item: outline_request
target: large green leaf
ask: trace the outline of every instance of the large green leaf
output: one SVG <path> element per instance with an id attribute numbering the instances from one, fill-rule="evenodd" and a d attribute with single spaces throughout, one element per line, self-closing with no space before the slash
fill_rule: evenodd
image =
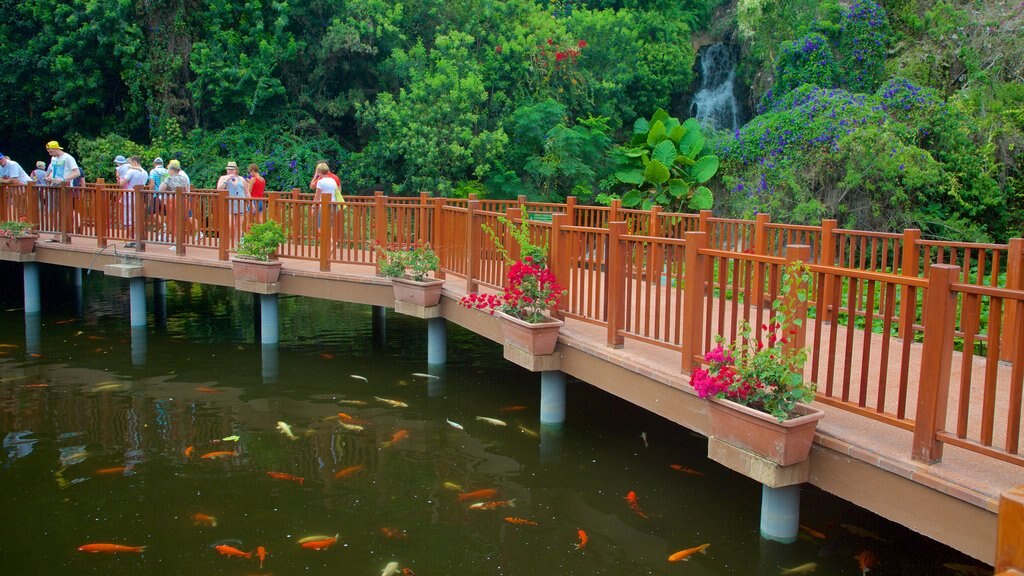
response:
<path id="1" fill-rule="evenodd" d="M 663 140 L 653 148 L 652 158 L 657 160 L 666 166 L 671 166 L 674 164 L 677 153 L 677 149 L 674 143 L 670 140 Z"/>
<path id="2" fill-rule="evenodd" d="M 664 123 L 659 120 L 653 123 L 650 130 L 647 135 L 647 146 L 654 147 L 659 143 L 666 138 L 666 131 Z"/>
<path id="3" fill-rule="evenodd" d="M 645 148 L 625 148 L 623 153 L 626 157 L 635 158 L 642 156 L 645 152 Z"/>
<path id="4" fill-rule="evenodd" d="M 702 134 L 700 136 L 691 141 L 688 150 L 684 149 L 684 153 L 691 158 L 697 158 L 704 147 L 706 139 Z"/>
<path id="5" fill-rule="evenodd" d="M 706 182 L 715 175 L 719 166 L 719 158 L 714 155 L 700 157 L 691 169 L 691 173 L 696 181 L 700 183 Z"/>
<path id="6" fill-rule="evenodd" d="M 623 207 L 631 208 L 635 206 L 640 203 L 641 199 L 641 194 L 639 190 L 636 189 L 628 191 L 622 198 L 621 201 Z"/>
<path id="7" fill-rule="evenodd" d="M 678 145 L 680 141 L 686 132 L 686 129 L 681 125 L 677 125 L 670 129 L 668 133 L 668 139 L 670 140 Z"/>
<path id="8" fill-rule="evenodd" d="M 671 117 L 664 109 L 658 108 L 650 119 L 652 124 L 657 121 L 666 122 Z"/>
<path id="9" fill-rule="evenodd" d="M 677 199 L 680 199 L 688 193 L 689 187 L 682 179 L 674 178 L 668 181 L 669 190 L 672 196 Z"/>
<path id="10" fill-rule="evenodd" d="M 614 176 L 621 182 L 636 185 L 640 185 L 644 180 L 644 174 L 642 169 L 638 168 L 633 168 L 625 170 L 617 171 Z"/>
<path id="11" fill-rule="evenodd" d="M 652 159 L 648 164 L 644 172 L 644 177 L 646 181 L 659 185 L 665 183 L 670 177 L 669 169 L 657 159 Z"/>
<path id="12" fill-rule="evenodd" d="M 712 208 L 713 204 L 713 194 L 706 186 L 699 186 L 694 192 L 689 204 L 689 208 L 695 210 L 707 210 Z"/>
<path id="13" fill-rule="evenodd" d="M 650 123 L 646 119 L 642 118 L 638 118 L 635 122 L 633 128 L 633 134 L 646 134 L 650 129 Z"/>
<path id="14" fill-rule="evenodd" d="M 692 147 L 693 143 L 699 139 L 703 140 L 703 135 L 698 122 L 694 119 L 690 118 L 683 123 L 683 126 L 686 130 L 685 134 L 678 144 L 681 151 L 693 158 L 696 154 L 689 154 L 689 151 Z"/>
<path id="15" fill-rule="evenodd" d="M 629 141 L 629 146 L 634 146 L 634 147 L 646 145 L 647 139 L 647 133 L 645 132 L 643 133 L 633 134 Z"/>

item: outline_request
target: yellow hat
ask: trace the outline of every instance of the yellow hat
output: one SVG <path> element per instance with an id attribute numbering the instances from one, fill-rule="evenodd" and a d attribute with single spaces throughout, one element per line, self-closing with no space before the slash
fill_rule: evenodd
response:
<path id="1" fill-rule="evenodd" d="M 59 144 L 58 141 L 51 141 L 47 143 L 45 147 L 48 149 L 57 149 L 62 150 L 62 148 Z"/>
<path id="2" fill-rule="evenodd" d="M 168 164 L 167 168 L 171 169 L 175 169 L 180 170 L 181 166 L 179 160 L 175 159 L 172 159 Z"/>

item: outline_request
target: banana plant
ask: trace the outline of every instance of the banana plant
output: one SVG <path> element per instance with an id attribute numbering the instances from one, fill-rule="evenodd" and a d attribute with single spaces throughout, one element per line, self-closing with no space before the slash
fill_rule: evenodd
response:
<path id="1" fill-rule="evenodd" d="M 713 195 L 710 189 L 703 185 L 717 173 L 720 159 L 705 148 L 706 140 L 697 121 L 691 118 L 681 123 L 662 109 L 658 109 L 649 120 L 641 118 L 635 121 L 631 137 L 627 143 L 617 147 L 612 153 L 617 165 L 615 176 L 618 181 L 634 187 L 621 196 L 623 207 L 648 209 L 654 205 L 660 205 L 672 212 L 699 211 L 713 206 Z"/>

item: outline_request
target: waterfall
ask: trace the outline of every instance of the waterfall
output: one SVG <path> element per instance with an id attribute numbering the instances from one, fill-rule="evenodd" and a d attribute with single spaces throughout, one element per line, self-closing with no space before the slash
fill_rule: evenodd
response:
<path id="1" fill-rule="evenodd" d="M 732 48 L 722 43 L 717 43 L 704 48 L 699 52 L 701 85 L 700 90 L 695 94 L 690 109 L 690 115 L 698 120 L 703 125 L 718 129 L 737 130 L 740 124 L 739 106 L 734 93 L 735 69 L 736 64 Z"/>

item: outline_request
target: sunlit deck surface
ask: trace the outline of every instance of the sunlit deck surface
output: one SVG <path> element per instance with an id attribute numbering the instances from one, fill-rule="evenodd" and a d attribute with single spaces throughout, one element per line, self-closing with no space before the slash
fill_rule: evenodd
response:
<path id="1" fill-rule="evenodd" d="M 913 432 L 819 402 L 827 417 L 819 423 L 810 461 L 809 483 L 992 564 L 996 539 L 996 516 L 1001 493 L 1024 483 L 1024 468 L 947 444 L 941 462 L 929 465 L 911 459 Z M 631 339 L 621 348 L 608 347 L 605 327 L 567 318 L 559 339 L 559 366 L 560 370 L 706 436 L 709 431 L 704 401 L 697 398 L 680 368 L 679 352 Z M 143 252 L 125 248 L 119 243 L 100 252 L 94 238 L 73 237 L 69 244 L 48 242 L 45 233 L 37 246 L 36 262 L 82 267 L 101 273 L 104 265 L 118 263 L 126 257 L 141 260 L 147 277 L 234 286 L 229 262 L 220 260 L 216 249 L 188 247 L 185 257 L 172 252 L 166 244 L 148 244 Z M 376 276 L 374 266 L 331 263 L 329 271 L 321 271 L 318 261 L 285 258 L 279 292 L 393 307 L 390 280 Z M 460 307 L 457 300 L 467 291 L 465 279 L 448 275 L 441 307 L 443 317 L 494 341 L 501 339 L 496 321 L 485 314 Z M 911 346 L 910 397 L 916 398 L 922 344 Z M 959 353 L 954 357 L 951 396 L 959 379 Z M 1000 378 L 1008 378 L 1009 366 L 1000 364 Z M 861 369 L 855 363 L 849 369 L 856 377 Z M 1005 417 L 994 428 L 1005 431 Z M 984 369 L 976 362 L 974 370 Z"/>

